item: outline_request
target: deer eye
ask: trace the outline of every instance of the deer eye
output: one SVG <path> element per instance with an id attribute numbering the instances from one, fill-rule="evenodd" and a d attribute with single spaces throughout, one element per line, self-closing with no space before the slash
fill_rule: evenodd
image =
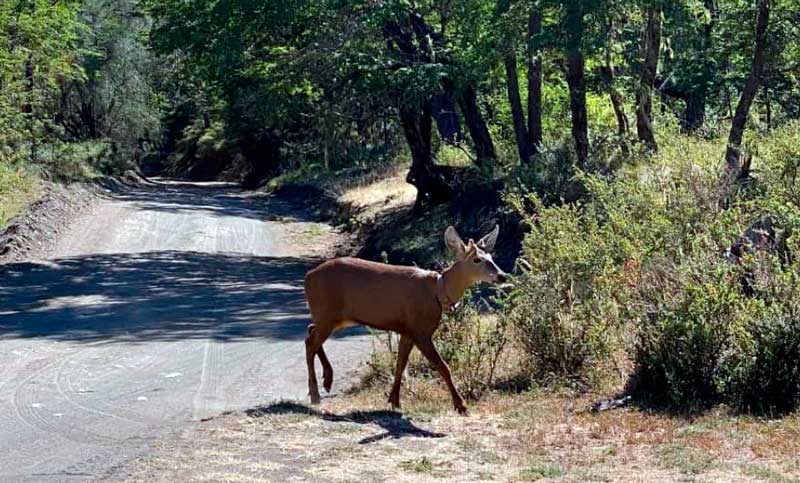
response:
<path id="1" fill-rule="evenodd" d="M 473 261 L 476 265 L 477 264 L 481 263 L 482 260 L 479 258 L 474 258 Z"/>

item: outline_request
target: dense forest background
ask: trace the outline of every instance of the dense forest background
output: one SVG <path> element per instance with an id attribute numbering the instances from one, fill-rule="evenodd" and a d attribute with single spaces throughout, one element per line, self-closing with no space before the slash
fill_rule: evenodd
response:
<path id="1" fill-rule="evenodd" d="M 776 412 L 800 407 L 800 240 L 794 235 L 800 228 L 800 2 L 796 0 L 441 0 L 437 1 L 69 0 L 4 0 L 0 10 L 0 197 L 27 185 L 32 178 L 75 179 L 134 170 L 200 180 L 227 179 L 258 188 L 276 177 L 353 176 L 388 166 L 403 170 L 418 192 L 410 224 L 440 236 L 441 223 L 419 223 L 427 214 L 448 205 L 467 211 L 489 202 L 494 211 L 481 215 L 489 223 L 499 217 L 504 234 L 522 244 L 515 288 L 501 298 L 500 327 L 513 327 L 525 373 L 541 382 L 566 381 L 576 387 L 597 387 L 636 372 L 630 394 L 686 409 L 724 402 L 742 409 Z M 468 369 L 476 394 L 489 385 L 463 345 L 475 312 L 468 307 L 451 318 L 460 330 L 442 330 L 450 364 Z M 488 331 L 469 347 L 506 339 Z"/>
<path id="2" fill-rule="evenodd" d="M 452 0 L 428 2 L 93 0 L 9 0 L 0 7 L 0 129 L 3 164 L 30 163 L 52 174 L 76 176 L 84 163 L 98 170 L 164 166 L 174 173 L 200 179 L 240 178 L 252 187 L 287 169 L 332 170 L 386 163 L 409 163 L 409 178 L 424 199 L 446 200 L 458 186 L 451 165 L 472 166 L 491 176 L 513 165 L 541 166 L 543 153 L 558 156 L 561 164 L 541 176 L 569 178 L 574 169 L 607 171 L 611 154 L 658 150 L 661 138 L 681 131 L 705 138 L 730 137 L 729 167 L 734 171 L 743 165 L 740 153 L 748 151 L 747 127 L 752 133 L 776 128 L 800 116 L 798 4 L 791 0 L 766 1 L 688 0 L 675 2 L 596 0 L 575 2 Z"/>

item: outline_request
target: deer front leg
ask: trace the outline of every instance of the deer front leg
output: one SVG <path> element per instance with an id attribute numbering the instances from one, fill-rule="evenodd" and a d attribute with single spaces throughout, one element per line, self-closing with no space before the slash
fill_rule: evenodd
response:
<path id="1" fill-rule="evenodd" d="M 399 343 L 395 376 L 393 386 L 388 401 L 391 405 L 393 409 L 398 409 L 401 407 L 400 402 L 400 390 L 403 373 L 406 367 L 411 350 L 413 347 L 413 340 L 407 335 L 401 335 Z"/>
<path id="2" fill-rule="evenodd" d="M 438 370 L 442 378 L 445 382 L 451 394 L 455 410 L 459 413 L 464 415 L 468 412 L 462 397 L 455 386 L 453 382 L 449 367 L 441 357 L 429 336 L 424 338 L 414 339 L 418 348 L 429 361 L 434 368 Z"/>

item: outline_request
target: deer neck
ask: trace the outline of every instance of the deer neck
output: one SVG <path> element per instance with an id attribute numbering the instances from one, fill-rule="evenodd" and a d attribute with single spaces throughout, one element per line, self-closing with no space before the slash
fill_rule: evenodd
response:
<path id="1" fill-rule="evenodd" d="M 442 272 L 437 283 L 437 296 L 443 306 L 447 309 L 452 309 L 459 301 L 462 297 L 465 291 L 472 285 L 472 281 L 468 277 L 460 263 L 457 262 L 446 269 Z"/>

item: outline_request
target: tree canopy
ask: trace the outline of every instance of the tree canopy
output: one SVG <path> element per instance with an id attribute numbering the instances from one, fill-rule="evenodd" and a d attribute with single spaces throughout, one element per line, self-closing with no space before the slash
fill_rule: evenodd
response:
<path id="1" fill-rule="evenodd" d="M 311 1 L 179 0 L 60 0 L 8 0 L 0 8 L 0 132 L 4 160 L 27 159 L 47 166 L 69 145 L 95 143 L 113 166 L 141 164 L 149 156 L 163 161 L 176 173 L 209 179 L 232 170 L 253 186 L 287 168 L 315 167 L 331 170 L 408 158 L 409 181 L 418 188 L 421 202 L 446 200 L 461 181 L 453 167 L 441 162 L 444 151 L 457 152 L 480 172 L 490 175 L 503 166 L 536 163 L 543 150 L 565 149 L 565 169 L 598 170 L 597 149 L 658 149 L 659 131 L 675 126 L 701 136 L 721 136 L 729 122 L 733 122 L 732 148 L 739 153 L 744 128 L 771 129 L 800 116 L 800 6 L 796 0 L 745 1 L 737 0 L 581 0 Z"/>

